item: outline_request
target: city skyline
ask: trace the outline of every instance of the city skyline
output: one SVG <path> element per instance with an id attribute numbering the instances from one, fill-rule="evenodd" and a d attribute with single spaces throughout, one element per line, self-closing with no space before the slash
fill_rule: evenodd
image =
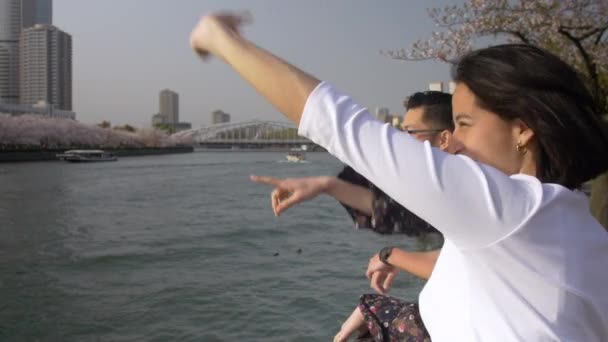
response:
<path id="1" fill-rule="evenodd" d="M 74 117 L 72 110 L 72 39 L 70 35 L 53 25 L 53 0 L 0 0 L 0 103 L 3 112 L 18 113 L 44 113 L 51 116 Z"/>
<path id="2" fill-rule="evenodd" d="M 391 113 L 403 113 L 403 98 L 412 92 L 426 89 L 430 82 L 449 80 L 449 65 L 437 62 L 410 62 L 394 61 L 382 55 L 379 51 L 409 47 L 416 39 L 429 36 L 434 28 L 424 9 L 455 3 L 447 0 L 405 2 L 394 0 L 383 2 L 381 6 L 361 0 L 326 3 L 319 0 L 305 3 L 270 1 L 251 3 L 239 0 L 223 1 L 186 0 L 177 3 L 160 0 L 122 0 L 120 10 L 116 12 L 116 3 L 112 1 L 83 2 L 76 0 L 54 0 L 53 19 L 56 25 L 74 36 L 74 108 L 81 122 L 96 123 L 107 120 L 117 125 L 130 124 L 142 127 L 150 125 L 150 114 L 156 112 L 158 89 L 170 88 L 180 94 L 180 118 L 196 126 L 208 124 L 209 113 L 219 109 L 232 114 L 232 121 L 260 120 L 282 120 L 281 116 L 225 66 L 218 62 L 202 63 L 190 50 L 188 42 L 189 32 L 201 14 L 220 9 L 249 10 L 253 16 L 253 23 L 244 29 L 245 36 L 319 77 L 331 82 L 371 109 L 378 107 L 388 107 Z M 314 25 L 310 24 L 312 16 L 316 19 Z"/>

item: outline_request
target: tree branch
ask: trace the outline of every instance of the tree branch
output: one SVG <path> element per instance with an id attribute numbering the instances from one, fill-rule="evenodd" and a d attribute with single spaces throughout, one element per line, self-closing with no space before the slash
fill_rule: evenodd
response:
<path id="1" fill-rule="evenodd" d="M 520 39 L 522 42 L 526 44 L 530 44 L 530 42 L 528 38 L 521 32 L 517 31 L 510 31 L 506 30 L 508 31 L 497 31 L 498 33 L 502 33 L 509 34 L 513 35 Z"/>
<path id="2" fill-rule="evenodd" d="M 606 26 L 602 28 L 597 37 L 594 43 L 594 45 L 598 45 L 606 31 L 608 30 L 608 25 L 606 25 Z"/>
<path id="3" fill-rule="evenodd" d="M 586 68 L 590 78 L 593 85 L 594 97 L 597 105 L 601 104 L 601 95 L 599 83 L 599 77 L 596 65 L 592 60 L 591 56 L 590 56 L 581 43 L 581 39 L 574 36 L 563 27 L 559 27 L 558 32 L 563 35 L 573 43 L 579 52 L 583 59 Z"/>
<path id="4" fill-rule="evenodd" d="M 577 39 L 582 40 L 580 41 L 584 40 L 597 33 L 602 33 L 608 29 L 608 25 L 604 25 L 606 26 L 596 28 L 578 37 Z M 600 35 L 601 37 L 601 34 Z"/>

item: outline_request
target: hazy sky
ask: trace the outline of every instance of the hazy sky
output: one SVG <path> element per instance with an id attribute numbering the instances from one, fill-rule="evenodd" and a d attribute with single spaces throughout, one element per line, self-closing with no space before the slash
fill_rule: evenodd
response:
<path id="1" fill-rule="evenodd" d="M 74 106 L 79 121 L 93 123 L 109 120 L 115 125 L 127 123 L 141 127 L 150 125 L 151 116 L 158 112 L 158 92 L 168 87 L 180 94 L 180 120 L 194 123 L 195 127 L 208 124 L 211 110 L 220 109 L 232 114 L 232 122 L 254 119 L 285 120 L 226 66 L 216 60 L 206 63 L 201 62 L 190 49 L 188 39 L 191 30 L 201 14 L 220 9 L 248 10 L 252 13 L 254 22 L 245 29 L 245 35 L 257 43 L 320 78 L 329 81 L 354 97 L 360 103 L 371 108 L 383 106 L 401 114 L 403 97 L 414 91 L 428 89 L 428 82 L 449 80 L 449 66 L 436 62 L 411 62 L 393 61 L 381 55 L 378 51 L 410 46 L 416 39 L 428 37 L 434 26 L 425 8 L 442 6 L 459 1 L 441 0 L 302 0 L 54 0 L 54 24 L 73 36 Z"/>

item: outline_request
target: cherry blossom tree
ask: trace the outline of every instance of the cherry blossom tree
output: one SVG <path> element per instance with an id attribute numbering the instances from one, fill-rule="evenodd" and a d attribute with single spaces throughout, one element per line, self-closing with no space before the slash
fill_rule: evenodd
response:
<path id="1" fill-rule="evenodd" d="M 180 145 L 192 145 L 192 141 L 186 138 L 170 137 L 165 132 L 151 128 L 132 131 L 104 128 L 98 125 L 86 125 L 70 119 L 55 118 L 39 115 L 26 115 L 12 116 L 8 114 L 0 114 L 0 149 L 46 149 L 91 148 L 127 148 L 156 147 L 168 147 Z"/>
<path id="2" fill-rule="evenodd" d="M 410 48 L 385 52 L 389 57 L 401 60 L 419 60 L 436 59 L 447 62 L 453 62 L 464 53 L 471 51 L 480 38 L 491 37 L 500 40 L 535 45 L 551 51 L 576 68 L 585 78 L 602 113 L 608 113 L 607 101 L 608 91 L 608 27 L 608 0 L 469 0 L 462 5 L 456 5 L 428 10 L 429 15 L 439 29 L 431 34 L 429 38 L 416 41 Z"/>
<path id="3" fill-rule="evenodd" d="M 431 33 L 430 37 L 416 41 L 410 48 L 385 52 L 385 54 L 394 59 L 412 61 L 434 59 L 452 63 L 461 55 L 471 50 L 485 39 L 489 38 L 499 41 L 514 42 L 535 45 L 552 52 L 577 69 L 587 83 L 600 114 L 608 117 L 608 34 L 608 0 L 468 0 L 463 4 L 429 9 L 428 14 L 438 27 L 437 31 Z M 592 211 L 608 230 L 608 174 L 604 174 L 593 182 L 591 203 Z"/>

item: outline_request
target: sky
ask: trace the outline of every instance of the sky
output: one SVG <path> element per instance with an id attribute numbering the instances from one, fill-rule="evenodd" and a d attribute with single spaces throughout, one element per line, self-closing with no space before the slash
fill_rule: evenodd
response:
<path id="1" fill-rule="evenodd" d="M 427 38 L 435 28 L 425 9 L 459 3 L 453 0 L 305 0 L 54 0 L 53 24 L 73 36 L 73 105 L 79 122 L 98 123 L 106 119 L 114 125 L 130 124 L 139 127 L 151 126 L 151 116 L 158 112 L 158 93 L 165 88 L 175 91 L 180 95 L 180 121 L 190 122 L 196 127 L 209 124 L 211 111 L 219 109 L 231 114 L 233 123 L 255 119 L 287 121 L 227 66 L 217 60 L 202 62 L 189 47 L 189 34 L 201 15 L 218 10 L 249 10 L 254 21 L 244 29 L 244 35 L 259 45 L 321 79 L 328 81 L 353 97 L 359 103 L 373 110 L 377 107 L 388 107 L 392 113 L 403 113 L 402 99 L 412 92 L 427 89 L 430 82 L 449 81 L 449 66 L 435 61 L 409 62 L 392 60 L 381 54 L 381 50 L 407 48 L 419 38 Z"/>

